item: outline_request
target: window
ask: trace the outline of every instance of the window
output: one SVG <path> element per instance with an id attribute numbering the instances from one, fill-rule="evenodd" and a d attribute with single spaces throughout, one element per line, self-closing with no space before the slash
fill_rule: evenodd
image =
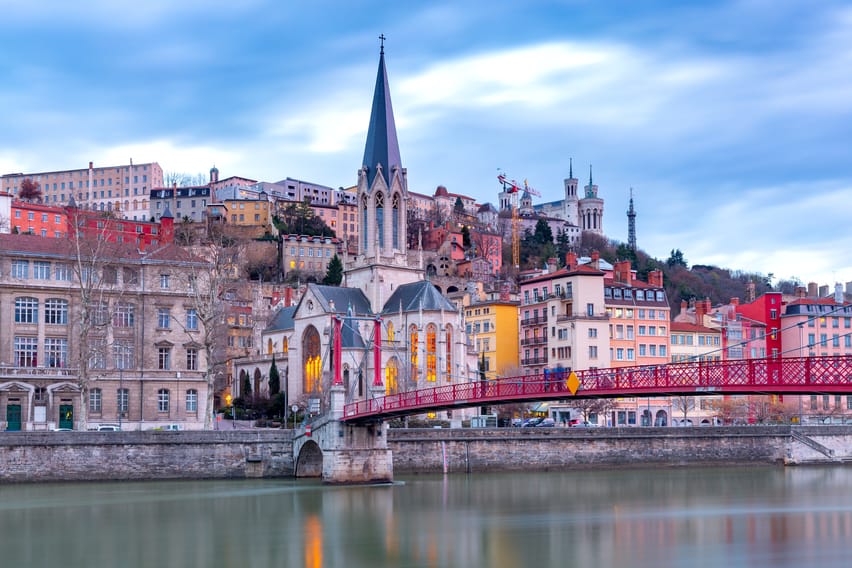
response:
<path id="1" fill-rule="evenodd" d="M 164 413 L 169 412 L 169 399 L 170 397 L 168 389 L 159 389 L 157 395 L 158 412 Z"/>
<path id="2" fill-rule="evenodd" d="M 20 297 L 15 299 L 15 323 L 37 323 L 38 319 L 38 301 L 36 298 L 28 297 Z"/>
<path id="3" fill-rule="evenodd" d="M 102 392 L 100 388 L 94 388 L 89 391 L 89 412 L 96 413 L 100 413 L 102 409 Z"/>
<path id="4" fill-rule="evenodd" d="M 198 330 L 198 315 L 196 309 L 187 309 L 186 314 L 186 326 L 187 330 Z"/>
<path id="5" fill-rule="evenodd" d="M 54 267 L 54 276 L 55 280 L 62 281 L 71 281 L 70 271 L 68 265 L 64 264 L 55 264 Z"/>
<path id="6" fill-rule="evenodd" d="M 125 328 L 134 326 L 135 316 L 135 307 L 133 304 L 125 303 L 118 303 L 115 308 L 115 311 L 112 318 L 114 327 Z"/>
<path id="7" fill-rule="evenodd" d="M 170 308 L 158 308 L 158 328 L 166 329 L 170 328 Z"/>
<path id="8" fill-rule="evenodd" d="M 11 269 L 12 277 L 18 279 L 27 279 L 28 275 L 29 261 L 17 259 L 12 259 Z"/>
<path id="9" fill-rule="evenodd" d="M 122 370 L 127 369 L 132 369 L 135 365 L 135 349 L 133 340 L 125 340 L 115 340 L 113 347 L 113 358 L 115 367 Z"/>
<path id="10" fill-rule="evenodd" d="M 198 391 L 194 389 L 190 389 L 186 391 L 186 413 L 197 413 L 198 395 Z"/>
<path id="11" fill-rule="evenodd" d="M 160 277 L 160 288 L 163 289 L 168 289 L 170 286 L 170 275 L 168 274 L 161 274 Z"/>
<path id="12" fill-rule="evenodd" d="M 106 341 L 101 338 L 90 339 L 89 367 L 92 369 L 106 369 Z"/>
<path id="13" fill-rule="evenodd" d="M 170 370 L 171 366 L 170 356 L 171 354 L 171 347 L 158 347 L 158 369 L 163 370 Z"/>
<path id="14" fill-rule="evenodd" d="M 657 356 L 656 345 L 651 344 L 653 345 L 649 345 L 649 355 L 652 356 Z"/>
<path id="15" fill-rule="evenodd" d="M 44 323 L 52 325 L 64 325 L 68 323 L 68 300 L 63 300 L 59 298 L 50 298 L 44 301 Z"/>
<path id="16" fill-rule="evenodd" d="M 50 262 L 38 261 L 33 262 L 33 278 L 41 280 L 50 280 L 51 273 L 50 266 Z"/>
<path id="17" fill-rule="evenodd" d="M 595 328 L 589 328 L 588 333 L 588 337 L 591 338 L 596 338 L 597 336 L 597 331 L 599 331 Z"/>
<path id="18" fill-rule="evenodd" d="M 68 342 L 66 338 L 45 338 L 45 352 L 46 366 L 50 368 L 62 368 L 66 366 L 67 360 Z"/>
<path id="19" fill-rule="evenodd" d="M 598 354 L 598 350 L 597 346 L 589 346 L 589 358 L 592 359 L 597 359 Z"/>
<path id="20" fill-rule="evenodd" d="M 186 370 L 198 370 L 198 349 L 191 348 L 186 350 Z"/>
<path id="21" fill-rule="evenodd" d="M 647 348 L 645 344 L 640 344 L 639 347 L 639 356 L 646 356 L 646 350 Z"/>
<path id="22" fill-rule="evenodd" d="M 592 303 L 587 303 L 586 312 L 587 312 L 587 316 L 591 317 L 594 316 L 594 304 Z"/>
<path id="23" fill-rule="evenodd" d="M 124 284 L 138 284 L 138 273 L 135 269 L 127 268 L 123 268 L 123 280 Z"/>
<path id="24" fill-rule="evenodd" d="M 14 339 L 14 364 L 19 367 L 37 367 L 37 355 L 38 341 L 36 337 L 24 337 L 16 336 Z"/>

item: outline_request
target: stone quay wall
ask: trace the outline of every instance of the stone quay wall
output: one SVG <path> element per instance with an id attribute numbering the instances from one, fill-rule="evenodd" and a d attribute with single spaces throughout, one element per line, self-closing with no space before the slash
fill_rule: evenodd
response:
<path id="1" fill-rule="evenodd" d="M 27 482 L 231 478 L 292 476 L 294 470 L 292 430 L 237 430 L 225 431 L 61 432 L 0 432 L 0 482 Z"/>
<path id="2" fill-rule="evenodd" d="M 564 470 L 578 468 L 699 466 L 828 463 L 852 463 L 852 426 L 790 427 L 786 426 L 712 428 L 614 428 L 386 429 L 395 475 L 442 473 L 467 473 Z M 235 431 L 57 432 L 0 432 L 0 482 L 20 482 L 283 477 L 294 476 L 293 432 L 289 430 L 239 430 Z"/>

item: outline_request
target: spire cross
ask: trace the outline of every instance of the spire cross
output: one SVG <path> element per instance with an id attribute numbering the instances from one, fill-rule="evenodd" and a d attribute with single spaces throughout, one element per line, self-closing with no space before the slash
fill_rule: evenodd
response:
<path id="1" fill-rule="evenodd" d="M 383 54 L 384 52 L 384 41 L 386 38 L 387 37 L 383 35 L 385 34 L 380 34 L 379 38 L 381 42 L 380 45 L 380 53 Z"/>

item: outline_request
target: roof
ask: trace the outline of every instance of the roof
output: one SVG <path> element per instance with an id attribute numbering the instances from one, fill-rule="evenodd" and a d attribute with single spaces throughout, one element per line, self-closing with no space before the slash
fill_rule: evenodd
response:
<path id="1" fill-rule="evenodd" d="M 444 296 L 439 292 L 431 282 L 425 280 L 399 286 L 393 293 L 384 306 L 381 314 L 389 314 L 401 312 L 436 311 L 442 310 L 456 313 L 456 307 Z"/>
<path id="2" fill-rule="evenodd" d="M 154 249 L 140 252 L 133 243 L 116 243 L 98 240 L 97 255 L 106 260 L 118 260 L 130 262 L 139 261 L 170 262 L 192 262 L 205 263 L 204 259 L 194 255 L 182 247 L 172 244 L 165 244 Z M 70 258 L 76 256 L 73 237 L 68 239 L 59 239 L 35 235 L 19 234 L 0 234 L 0 248 L 5 254 L 33 256 L 44 256 Z M 84 238 L 80 242 L 94 242 Z"/>
<path id="3" fill-rule="evenodd" d="M 294 329 L 294 321 L 293 317 L 295 313 L 296 307 L 294 306 L 282 307 L 274 314 L 266 328 L 264 329 L 264 333 L 292 330 Z"/>
<path id="4" fill-rule="evenodd" d="M 569 271 L 567 268 L 563 268 L 554 272 L 522 281 L 520 285 L 525 286 L 529 283 L 534 283 L 549 280 L 560 277 L 574 275 L 586 275 L 603 276 L 605 272 L 594 268 L 586 264 L 580 264 L 573 270 Z"/>
<path id="5" fill-rule="evenodd" d="M 361 316 L 372 315 L 372 311 L 368 300 L 363 291 L 359 288 L 354 288 L 329 286 L 310 283 L 308 287 L 315 295 L 324 311 L 332 313 L 346 313 L 351 309 L 353 315 Z"/>
<path id="6" fill-rule="evenodd" d="M 394 167 L 402 167 L 386 69 L 383 48 L 380 57 L 368 131 L 363 161 L 363 166 L 367 167 L 367 186 L 372 186 L 377 171 L 377 166 L 381 165 L 384 179 L 390 187 L 390 176 Z"/>
<path id="7" fill-rule="evenodd" d="M 721 333 L 721 330 L 686 322 L 678 322 L 674 321 L 670 323 L 670 332 L 682 332 L 705 333 Z"/>
<path id="8" fill-rule="evenodd" d="M 365 348 L 366 344 L 354 320 L 346 316 L 342 322 L 341 331 L 341 347 L 345 349 L 348 348 Z"/>

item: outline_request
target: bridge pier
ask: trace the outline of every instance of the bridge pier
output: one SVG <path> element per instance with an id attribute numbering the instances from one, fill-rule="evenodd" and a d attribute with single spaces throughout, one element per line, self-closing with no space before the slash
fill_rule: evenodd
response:
<path id="1" fill-rule="evenodd" d="M 389 483 L 393 481 L 393 467 L 392 454 L 387 442 L 387 425 L 383 422 L 361 425 L 352 425 L 341 422 L 344 404 L 344 391 L 342 385 L 333 385 L 330 391 L 331 401 L 331 414 L 312 423 L 309 430 L 304 428 L 297 432 L 294 441 L 295 477 L 320 477 L 324 483 L 337 484 Z"/>

